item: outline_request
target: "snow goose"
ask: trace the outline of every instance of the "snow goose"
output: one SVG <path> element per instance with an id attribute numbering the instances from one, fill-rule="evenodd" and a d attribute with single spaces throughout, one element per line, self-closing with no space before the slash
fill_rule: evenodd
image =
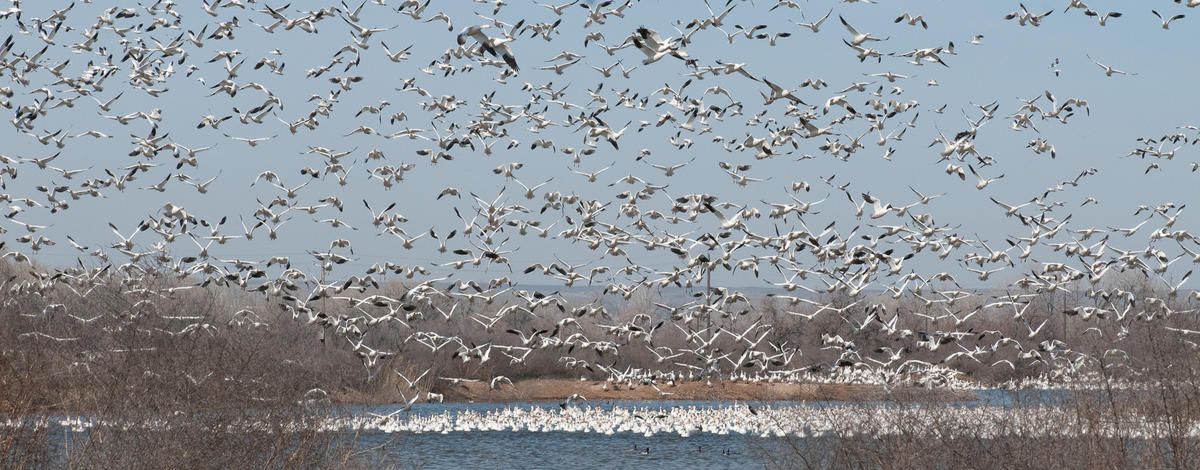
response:
<path id="1" fill-rule="evenodd" d="M 851 44 L 858 46 L 867 41 L 882 41 L 889 38 L 879 38 L 873 37 L 871 33 L 861 33 L 848 23 L 843 17 L 839 15 L 839 19 L 844 26 L 854 36 L 850 41 Z"/>
<path id="2" fill-rule="evenodd" d="M 547 8 L 554 12 L 557 16 L 561 16 L 566 9 L 574 5 L 580 1 L 578 0 L 574 0 L 564 4 L 557 5 L 549 4 L 545 4 L 534 2 L 535 5 Z"/>
<path id="3" fill-rule="evenodd" d="M 978 181 L 976 187 L 979 191 L 983 189 L 993 182 L 1004 177 L 1004 173 L 996 177 L 986 179 L 981 176 L 975 171 L 971 165 L 968 165 L 968 168 L 972 174 L 976 176 Z"/>
<path id="4" fill-rule="evenodd" d="M 692 159 L 686 162 L 670 165 L 649 164 L 654 168 L 659 170 L 664 171 L 666 177 L 670 177 L 674 175 L 674 172 L 680 169 L 695 160 L 695 156 Z"/>
<path id="5" fill-rule="evenodd" d="M 806 23 L 795 23 L 796 25 L 804 27 L 810 29 L 814 33 L 818 33 L 821 25 L 825 21 L 829 18 L 832 12 L 832 7 L 823 17 L 818 20 L 814 22 Z"/>
<path id="6" fill-rule="evenodd" d="M 1166 30 L 1169 29 L 1170 23 L 1176 20 L 1182 19 L 1186 16 L 1184 14 L 1180 14 L 1165 18 L 1155 10 L 1152 10 L 1152 13 L 1162 22 L 1161 25 L 1162 29 Z"/>
<path id="7" fill-rule="evenodd" d="M 1130 75 L 1137 75 L 1137 73 L 1131 73 L 1119 70 L 1095 60 L 1088 55 L 1086 56 L 1096 64 L 1096 65 L 1105 70 L 1105 74 L 1108 78 L 1115 74 Z"/>
<path id="8" fill-rule="evenodd" d="M 1016 205 L 1012 205 L 1004 203 L 998 200 L 991 196 L 990 200 L 994 203 L 1000 206 L 1005 209 L 1005 216 L 1012 216 L 1016 214 L 1020 209 L 1033 203 L 1033 201 L 1027 202 L 1023 204 Z"/>
<path id="9" fill-rule="evenodd" d="M 1084 13 L 1085 15 L 1097 18 L 1100 26 L 1106 26 L 1107 18 L 1118 18 L 1122 16 L 1122 13 L 1113 11 L 1106 13 L 1102 15 L 1095 11 L 1088 9 L 1086 9 Z"/>
<path id="10" fill-rule="evenodd" d="M 1019 3 L 1020 10 L 1008 14 L 1004 16 L 1005 20 L 1017 19 L 1020 26 L 1025 26 L 1028 24 L 1035 27 L 1039 26 L 1042 19 L 1052 14 L 1053 10 L 1048 11 L 1041 15 L 1036 15 L 1029 12 L 1022 2 L 1020 5 Z"/>
<path id="11" fill-rule="evenodd" d="M 907 24 L 915 26 L 915 25 L 920 24 L 923 29 L 928 29 L 927 23 L 924 18 L 920 15 L 914 16 L 906 12 L 894 20 L 894 23 L 899 23 L 906 20 Z"/>
<path id="12" fill-rule="evenodd" d="M 797 89 L 790 89 L 786 90 L 764 78 L 762 82 L 766 84 L 770 87 L 771 92 L 770 96 L 760 93 L 764 98 L 766 106 L 780 99 L 786 98 L 797 104 L 808 105 L 793 94 Z"/>
<path id="13" fill-rule="evenodd" d="M 457 43 L 461 46 L 466 44 L 466 38 L 470 37 L 476 40 L 482 51 L 486 52 L 494 57 L 499 56 L 515 71 L 519 72 L 520 70 L 514 55 L 507 43 L 511 42 L 516 39 L 512 37 L 490 38 L 482 31 L 492 27 L 491 23 L 466 27 L 457 35 Z M 561 74 L 561 70 L 557 73 Z"/>
<path id="14" fill-rule="evenodd" d="M 878 199 L 866 193 L 862 193 L 862 197 L 865 202 L 871 204 L 873 211 L 871 215 L 871 219 L 878 219 L 888 214 L 894 208 L 890 203 L 885 205 Z"/>
<path id="15" fill-rule="evenodd" d="M 648 65 L 660 60 L 667 55 L 671 55 L 682 60 L 686 60 L 686 52 L 672 41 L 664 41 L 656 31 L 643 27 L 639 27 L 629 38 L 637 48 L 643 52 L 647 57 L 643 62 L 643 65 Z"/>
<path id="16" fill-rule="evenodd" d="M 538 68 L 541 70 L 552 70 L 558 75 L 562 75 L 564 70 L 569 67 L 579 62 L 581 59 L 577 58 L 567 62 L 540 67 Z"/>

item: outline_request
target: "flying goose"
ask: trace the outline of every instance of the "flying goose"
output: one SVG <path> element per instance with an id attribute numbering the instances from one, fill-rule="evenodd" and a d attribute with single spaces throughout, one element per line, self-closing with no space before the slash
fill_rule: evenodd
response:
<path id="1" fill-rule="evenodd" d="M 1097 18 L 1100 26 L 1106 26 L 1106 22 L 1108 18 L 1118 18 L 1122 16 L 1122 13 L 1113 11 L 1101 15 L 1097 12 L 1090 9 L 1085 9 L 1084 13 L 1085 15 Z"/>
<path id="2" fill-rule="evenodd" d="M 913 16 L 906 12 L 894 20 L 894 23 L 899 23 L 906 20 L 907 24 L 915 26 L 915 25 L 920 24 L 923 29 L 928 29 L 927 23 L 921 15 Z"/>
<path id="3" fill-rule="evenodd" d="M 814 33 L 819 33 L 819 30 L 822 23 L 829 18 L 832 12 L 832 7 L 823 17 L 818 20 L 814 22 L 808 23 L 795 23 L 796 25 L 808 28 Z"/>
<path id="4" fill-rule="evenodd" d="M 643 65 L 648 65 L 660 60 L 668 55 L 673 56 L 682 60 L 687 60 L 687 56 L 681 45 L 672 40 L 664 41 L 656 31 L 643 27 L 639 27 L 629 38 L 637 48 L 643 52 L 647 57 L 643 62 Z"/>
<path id="5" fill-rule="evenodd" d="M 574 0 L 564 4 L 557 5 L 549 4 L 545 4 L 534 2 L 535 5 L 547 8 L 554 12 L 557 16 L 561 16 L 566 9 L 575 4 L 579 2 L 579 0 Z"/>
<path id="6" fill-rule="evenodd" d="M 1113 74 L 1132 75 L 1137 75 L 1137 73 L 1130 73 L 1122 71 L 1106 65 L 1090 57 L 1090 55 L 1086 56 L 1091 60 L 1098 66 L 1105 70 L 1105 75 L 1110 78 Z"/>
<path id="7" fill-rule="evenodd" d="M 993 182 L 1004 177 L 1006 175 L 1002 174 L 996 177 L 986 179 L 981 176 L 975 171 L 971 165 L 968 165 L 968 168 L 972 174 L 976 176 L 978 181 L 976 187 L 979 191 L 983 189 Z"/>
<path id="8" fill-rule="evenodd" d="M 1172 16 L 1168 18 L 1163 18 L 1163 16 L 1153 9 L 1152 12 L 1156 17 L 1160 19 L 1162 29 L 1165 30 L 1169 29 L 1170 23 L 1178 19 L 1182 19 L 1186 16 L 1184 14 L 1180 14 Z"/>
<path id="9" fill-rule="evenodd" d="M 254 147 L 261 143 L 272 139 L 278 137 L 278 134 L 267 137 L 251 138 L 237 137 L 227 134 L 223 134 L 228 138 L 238 141 L 246 142 L 250 147 Z"/>
<path id="10" fill-rule="evenodd" d="M 774 102 L 780 99 L 786 98 L 794 103 L 808 105 L 793 93 L 797 91 L 796 89 L 788 89 L 786 90 L 779 86 L 764 78 L 761 80 L 771 89 L 771 95 L 769 96 L 759 93 L 764 97 L 765 105 L 769 105 Z"/>
<path id="11" fill-rule="evenodd" d="M 894 209 L 890 203 L 885 205 L 878 199 L 866 193 L 862 193 L 862 197 L 865 202 L 871 204 L 873 212 L 870 217 L 873 219 L 877 219 L 885 216 Z"/>
<path id="12" fill-rule="evenodd" d="M 490 23 L 481 25 L 465 27 L 457 36 L 457 41 L 460 46 L 465 45 L 467 36 L 475 39 L 483 51 L 493 56 L 500 56 L 508 66 L 514 71 L 519 72 L 520 70 L 514 55 L 508 44 L 516 39 L 512 37 L 491 38 L 484 34 L 482 30 L 493 27 Z M 557 73 L 561 74 L 561 70 Z"/>
<path id="13" fill-rule="evenodd" d="M 1041 20 L 1053 13 L 1053 9 L 1041 15 L 1036 15 L 1029 12 L 1022 2 L 1020 5 L 1019 3 L 1020 10 L 1015 11 L 1004 16 L 1005 20 L 1017 19 L 1019 26 L 1025 26 L 1028 24 L 1035 27 L 1040 26 Z"/>
<path id="14" fill-rule="evenodd" d="M 576 58 L 576 59 L 563 63 L 539 67 L 540 70 L 552 70 L 558 75 L 562 75 L 564 70 L 569 67 L 579 62 L 582 59 Z"/>
<path id="15" fill-rule="evenodd" d="M 602 173 L 606 171 L 611 168 L 615 165 L 615 161 L 608 166 L 596 171 L 589 173 L 587 173 L 572 169 L 568 169 L 574 173 L 585 177 L 588 182 L 596 182 L 598 176 Z"/>
<path id="16" fill-rule="evenodd" d="M 682 168 L 690 163 L 695 160 L 695 156 L 692 159 L 685 162 L 671 165 L 650 164 L 650 166 L 654 168 L 665 172 L 664 176 L 669 177 L 673 176 L 674 172 Z"/>
<path id="17" fill-rule="evenodd" d="M 853 36 L 849 42 L 855 46 L 859 46 L 863 43 L 869 41 L 881 41 L 889 39 L 887 38 L 882 38 L 882 39 L 874 37 L 871 33 L 860 33 L 841 16 L 839 14 L 839 19 L 844 26 Z"/>

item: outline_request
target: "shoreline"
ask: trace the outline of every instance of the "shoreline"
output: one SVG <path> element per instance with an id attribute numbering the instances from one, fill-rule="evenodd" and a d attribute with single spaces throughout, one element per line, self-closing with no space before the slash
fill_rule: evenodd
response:
<path id="1" fill-rule="evenodd" d="M 965 390 L 931 389 L 908 387 L 893 388 L 889 391 L 878 385 L 854 384 L 780 383 L 723 381 L 719 382 L 684 382 L 673 385 L 659 384 L 657 389 L 650 385 L 616 386 L 607 381 L 560 379 L 526 379 L 500 385 L 494 391 L 486 382 L 470 382 L 452 386 L 443 393 L 445 403 L 488 403 L 561 402 L 576 394 L 588 400 L 578 402 L 639 401 L 728 401 L 773 402 L 829 401 L 852 402 L 938 402 L 969 401 L 978 398 L 974 392 Z M 369 405 L 404 404 L 399 396 L 374 397 L 351 390 L 345 390 L 335 399 L 342 404 Z"/>

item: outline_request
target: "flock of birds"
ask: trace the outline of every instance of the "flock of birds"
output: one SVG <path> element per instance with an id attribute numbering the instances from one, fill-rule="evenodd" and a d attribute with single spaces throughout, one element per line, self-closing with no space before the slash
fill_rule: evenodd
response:
<path id="1" fill-rule="evenodd" d="M 762 437 L 887 436 L 914 434 L 919 437 L 949 438 L 982 435 L 993 437 L 1017 435 L 1062 438 L 1077 437 L 1085 425 L 1063 408 L 1044 406 L 1015 409 L 992 405 L 918 408 L 894 412 L 902 417 L 893 422 L 879 418 L 880 409 L 868 406 L 840 405 L 819 405 L 758 406 L 745 404 L 734 406 L 686 406 L 662 407 L 586 406 L 558 409 L 539 407 L 520 408 L 511 407 L 481 412 L 472 410 L 401 416 L 397 413 L 359 417 L 329 423 L 331 429 L 375 430 L 380 432 L 437 433 L 491 431 L 527 432 L 578 432 L 602 434 L 631 433 L 651 437 L 657 434 L 674 434 L 685 437 L 700 433 L 723 435 L 746 435 Z M 1117 426 L 1107 422 L 1094 432 L 1105 435 L 1141 439 L 1165 435 L 1163 428 L 1149 419 Z M 1183 432 L 1190 436 L 1200 436 L 1200 428 L 1193 426 Z"/>
<path id="2" fill-rule="evenodd" d="M 94 287 L 117 279 L 132 301 L 127 315 L 102 320 L 118 327 L 155 311 L 152 300 L 198 289 L 235 288 L 261 296 L 280 314 L 320 331 L 322 340 L 355 352 L 371 375 L 399 357 L 376 342 L 387 334 L 458 362 L 523 364 L 531 354 L 552 354 L 565 369 L 590 372 L 615 384 L 650 385 L 669 397 L 667 382 L 721 378 L 772 380 L 822 371 L 890 384 L 923 370 L 949 384 L 959 364 L 1075 371 L 1096 364 L 1096 356 L 1065 342 L 1067 332 L 1051 328 L 1061 316 L 1080 318 L 1094 336 L 1119 343 L 1134 321 L 1152 322 L 1189 313 L 1200 292 L 1186 288 L 1200 245 L 1181 219 L 1187 199 L 1138 206 L 1132 226 L 1083 226 L 1071 218 L 1106 195 L 1082 190 L 1108 157 L 1096 157 L 1055 185 L 1014 200 L 992 191 L 1025 176 L 999 170 L 1025 164 L 991 154 L 978 138 L 988 130 L 1032 134 L 1022 159 L 1071 159 L 1037 128 L 1071 124 L 1092 114 L 1088 99 L 1038 90 L 1010 106 L 999 101 L 963 106 L 964 128 L 936 135 L 926 152 L 904 158 L 935 163 L 947 193 L 933 193 L 916 175 L 903 195 L 872 190 L 858 178 L 878 179 L 901 154 L 901 141 L 925 129 L 918 117 L 952 112 L 908 98 L 908 88 L 941 86 L 933 76 L 983 44 L 983 35 L 907 50 L 890 47 L 909 31 L 938 31 L 937 16 L 903 13 L 892 32 L 866 31 L 861 19 L 878 13 L 851 0 L 827 10 L 791 1 L 672 4 L 678 20 L 643 16 L 646 2 L 577 0 L 556 4 L 476 0 L 474 14 L 451 15 L 429 0 L 339 2 L 312 11 L 283 1 L 215 0 L 185 5 L 168 0 L 102 9 L 82 0 L 58 6 L 12 0 L 0 19 L 9 35 L 0 44 L 0 105 L 12 112 L 1 155 L 3 260 L 26 264 L 33 275 L 2 280 L 6 301 L 66 288 L 85 300 Z M 807 35 L 838 36 L 860 80 L 846 83 L 768 77 L 759 61 L 804 51 Z M 1078 0 L 1061 12 L 1032 13 L 1024 7 L 992 19 L 1013 27 L 1047 27 L 1062 15 L 1096 17 L 1100 26 L 1135 22 L 1132 12 L 1097 12 Z M 988 239 L 947 221 L 933 209 L 986 190 L 991 203 L 970 213 L 1018 232 Z M 1163 172 L 1200 130 L 1183 125 L 1160 137 L 1143 137 L 1129 154 Z M 248 308 L 201 318 L 179 318 L 179 337 L 214 333 L 218 317 L 232 326 L 265 327 L 272 315 Z M 764 298 L 800 325 L 835 325 L 814 344 L 790 344 L 763 311 Z M 872 174 L 808 177 L 807 160 L 846 165 L 869 160 Z M 48 300 L 42 315 L 85 326 L 98 319 Z M 438 377 L 426 371 L 405 384 L 485 380 L 494 388 L 512 385 L 507 378 Z M 1081 292 L 1083 302 L 1048 311 L 1040 295 Z M 1124 271 L 1156 288 L 1136 293 L 1107 282 Z M 632 350 L 652 355 L 661 370 L 634 369 L 621 359 Z M 491 335 L 484 343 L 445 333 L 447 323 Z M 1164 29 L 1189 27 L 1184 14 L 1162 14 L 1152 9 Z M 75 340 L 35 330 L 21 337 L 45 345 Z M 643 312 L 612 309 L 613 302 L 651 299 Z M 1110 81 L 1131 74 L 1090 58 Z M 769 16 L 791 18 L 788 29 L 752 24 Z M 983 331 L 970 326 L 996 317 L 1012 328 Z M 1200 332 L 1165 325 L 1163 332 L 1184 340 Z M 863 348 L 865 335 L 887 338 L 891 347 Z M 735 59 L 713 52 L 718 46 L 742 49 Z M 395 278 L 404 284 L 399 296 L 382 290 Z M 167 289 L 151 281 L 168 275 L 178 281 Z M 1116 346 L 1102 353 L 1114 361 L 1123 354 Z M 887 298 L 920 306 L 898 310 Z M 655 340 L 669 334 L 682 339 L 677 345 Z M 548 46 L 563 52 L 538 56 Z"/>
<path id="3" fill-rule="evenodd" d="M 369 412 L 361 416 L 328 419 L 320 428 L 326 431 L 341 431 L 428 434 L 445 434 L 467 432 L 591 433 L 605 435 L 628 433 L 649 437 L 664 434 L 686 437 L 702 433 L 718 435 L 742 435 L 762 437 L 815 437 L 868 435 L 876 437 L 901 435 L 947 439 L 981 436 L 992 438 L 1012 436 L 1043 438 L 1073 438 L 1085 432 L 1129 439 L 1153 439 L 1170 435 L 1163 424 L 1144 419 L 1115 424 L 1102 422 L 1099 429 L 1087 429 L 1091 425 L 1064 408 L 1044 405 L 1018 408 L 990 405 L 892 409 L 896 418 L 881 418 L 877 407 L 840 404 L 761 406 L 741 404 L 735 406 L 706 406 L 686 405 L 666 407 L 625 406 L 576 406 L 565 408 L 531 406 L 527 408 L 508 406 L 499 409 L 377 414 Z M 74 432 L 85 432 L 96 427 L 131 426 L 131 424 L 68 416 L 42 424 L 59 426 Z M 1190 437 L 1200 436 L 1200 428 L 1193 425 L 1181 432 Z M 28 423 L 0 422 L 0 428 L 27 427 Z M 136 424 L 149 428 L 161 427 L 165 423 L 150 421 Z M 632 450 L 649 454 L 650 446 Z"/>

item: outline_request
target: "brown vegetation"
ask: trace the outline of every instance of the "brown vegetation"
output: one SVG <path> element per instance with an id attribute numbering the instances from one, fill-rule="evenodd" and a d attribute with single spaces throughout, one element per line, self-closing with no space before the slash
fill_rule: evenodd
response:
<path id="1" fill-rule="evenodd" d="M 10 469 L 52 465 L 140 467 L 217 465 L 285 468 L 354 465 L 354 437 L 320 432 L 308 424 L 347 403 L 397 403 L 434 392 L 454 401 L 561 400 L 575 392 L 592 400 L 785 400 L 894 401 L 955 399 L 953 392 L 935 393 L 897 386 L 888 393 L 878 386 L 750 383 L 729 380 L 729 371 L 696 380 L 694 355 L 667 362 L 656 357 L 650 346 L 689 347 L 683 330 L 668 326 L 655 330 L 652 340 L 605 332 L 599 324 L 617 324 L 642 314 L 661 322 L 650 296 L 634 298 L 608 315 L 582 317 L 569 305 L 558 315 L 509 315 L 487 328 L 477 322 L 502 306 L 454 299 L 452 290 L 438 299 L 412 303 L 406 318 L 370 327 L 370 348 L 390 353 L 371 363 L 354 351 L 355 316 L 383 317 L 382 307 L 329 300 L 320 315 L 341 319 L 341 327 L 310 325 L 275 296 L 253 295 L 235 286 L 205 285 L 157 274 L 151 265 L 134 274 L 92 269 L 87 284 L 1 262 L 5 322 L 0 322 L 0 420 L 34 422 L 80 414 L 113 421 L 158 423 L 156 429 L 99 427 L 60 438 L 58 426 L 10 426 L 0 433 L 0 465 Z M 850 436 L 807 442 L 799 447 L 810 460 L 787 461 L 785 466 L 909 468 L 926 459 L 954 468 L 974 457 L 986 467 L 1054 462 L 1072 468 L 1141 466 L 1196 467 L 1196 439 L 1187 433 L 1200 421 L 1200 362 L 1186 335 L 1166 334 L 1164 327 L 1199 329 L 1194 314 L 1170 314 L 1190 306 L 1135 279 L 1123 278 L 1116 284 L 1031 297 L 1021 323 L 1009 312 L 984 311 L 961 323 L 914 298 L 867 297 L 848 317 L 826 313 L 809 320 L 787 311 L 812 312 L 769 298 L 743 302 L 712 318 L 713 327 L 739 331 L 759 321 L 773 326 L 766 342 L 795 345 L 801 350 L 792 363 L 735 368 L 748 374 L 779 368 L 826 373 L 866 368 L 867 356 L 882 361 L 890 350 L 903 350 L 905 357 L 957 369 L 967 381 L 987 385 L 1038 377 L 1088 377 L 1109 387 L 1080 392 L 1067 403 L 1076 408 L 1083 436 L 1070 445 L 1087 451 L 1051 458 L 1065 443 L 1051 439 L 974 437 L 939 444 L 904 435 Z M 620 353 L 569 345 L 533 347 L 527 354 L 501 348 L 522 345 L 521 333 L 553 330 L 561 318 L 579 318 L 575 332 L 617 345 Z M 869 307 L 900 318 L 904 329 L 968 333 L 936 350 L 916 335 L 899 339 L 873 322 L 856 328 Z M 1161 424 L 1167 438 L 1150 443 L 1086 431 L 1102 424 L 1145 418 Z M 605 390 L 605 368 L 676 374 L 675 386 L 624 380 Z M 823 335 L 841 335 L 855 343 L 855 365 L 841 365 L 848 351 L 820 347 Z M 402 298 L 412 285 L 393 281 L 358 293 Z M 1067 311 L 1081 305 L 1127 312 L 1121 317 L 1087 318 Z M 438 350 L 412 338 L 419 330 L 457 339 Z M 741 350 L 740 342 L 725 334 L 712 345 L 727 351 Z M 990 347 L 977 361 L 968 357 L 947 358 L 952 352 Z M 1003 337 L 1022 338 L 1023 348 L 993 348 Z M 495 348 L 488 362 L 470 354 L 482 344 Z M 1027 325 L 1048 322 L 1036 340 L 1027 340 Z M 854 300 L 832 297 L 819 300 L 840 307 Z M 499 375 L 515 382 L 491 388 L 490 380 Z M 237 431 L 251 421 L 269 432 Z M 426 373 L 426 379 L 407 385 L 397 372 L 411 379 Z M 452 320 L 439 315 L 459 301 Z M 892 421 L 880 425 L 905 426 L 903 413 Z M 1144 298 L 1166 298 L 1160 305 L 1145 305 Z M 993 366 L 995 361 L 1012 361 L 1019 368 Z M 568 368 L 564 356 L 587 364 Z M 1150 389 L 1127 389 L 1129 383 L 1150 385 Z M 1036 426 L 998 421 L 995 426 Z M 439 377 L 477 380 L 457 383 Z M 1107 293 L 1132 292 L 1125 298 Z"/>
<path id="2" fill-rule="evenodd" d="M 575 394 L 586 397 L 590 401 L 611 401 L 626 400 L 649 401 L 658 400 L 719 401 L 827 401 L 860 402 L 906 400 L 925 401 L 958 401 L 975 399 L 975 393 L 940 389 L 931 390 L 906 388 L 888 391 L 877 385 L 749 382 L 721 381 L 708 383 L 697 381 L 660 386 L 658 390 L 650 386 L 614 387 L 603 382 L 565 379 L 531 379 L 514 382 L 513 386 L 503 385 L 491 390 L 490 384 L 479 382 L 462 384 L 446 393 L 446 400 L 489 402 L 562 401 Z"/>
<path id="3" fill-rule="evenodd" d="M 0 324 L 0 420 L 20 421 L 26 425 L 5 427 L 0 434 L 0 465 L 5 468 L 75 467 L 94 468 L 184 468 L 213 467 L 304 468 L 351 465 L 352 437 L 320 432 L 312 423 L 336 409 L 318 388 L 341 385 L 345 365 L 353 363 L 334 354 L 312 354 L 311 335 L 284 321 L 261 329 L 229 326 L 212 312 L 227 311 L 231 298 L 224 291 L 201 289 L 136 305 L 141 299 L 116 283 L 98 286 L 84 301 L 62 288 L 38 292 L 13 292 L 29 284 L 13 281 L 4 308 L 5 321 Z M 127 426 L 99 426 L 64 434 L 57 421 L 80 415 L 96 420 L 132 424 Z M 0 275 L 7 279 L 27 277 L 9 265 L 0 265 Z M 86 314 L 92 317 L 77 321 L 63 317 Z"/>
<path id="4" fill-rule="evenodd" d="M 854 421 L 871 420 L 875 429 L 888 429 L 900 432 L 847 434 L 817 438 L 787 438 L 783 449 L 771 448 L 762 453 L 771 468 L 870 468 L 893 469 L 958 468 L 1046 468 L 1079 469 L 1167 468 L 1178 469 L 1200 468 L 1200 358 L 1195 347 L 1182 345 L 1178 338 L 1163 334 L 1147 334 L 1128 346 L 1130 362 L 1114 368 L 1101 353 L 1098 367 L 1087 374 L 1088 387 L 1047 391 L 1033 389 L 1015 393 L 1011 403 L 1001 403 L 996 413 L 955 413 L 962 405 L 927 404 L 920 407 L 895 407 L 885 414 L 872 407 L 855 408 Z M 1132 363 L 1138 365 L 1134 380 L 1129 380 Z M 1023 413 L 1008 413 L 1003 410 L 1019 410 Z"/>

